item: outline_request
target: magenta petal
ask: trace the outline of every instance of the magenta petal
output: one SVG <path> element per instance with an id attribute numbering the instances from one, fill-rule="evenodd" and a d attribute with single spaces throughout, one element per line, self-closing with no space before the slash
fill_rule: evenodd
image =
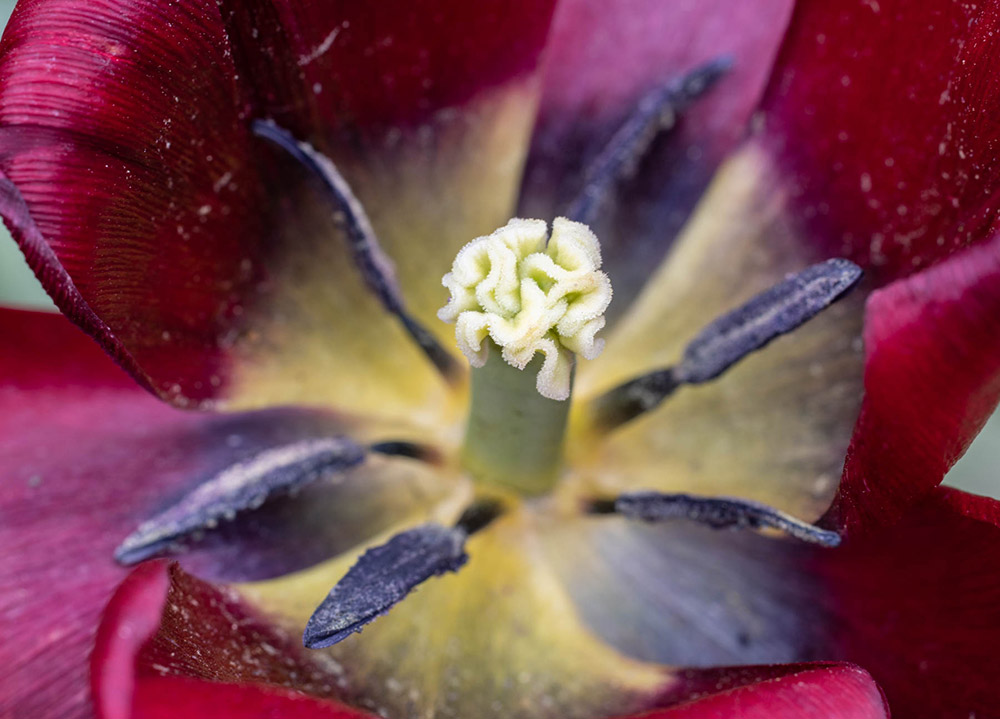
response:
<path id="1" fill-rule="evenodd" d="M 186 709 L 196 716 L 233 717 L 280 712 L 280 716 L 325 719 L 345 719 L 365 717 L 334 702 L 307 698 L 292 688 L 330 695 L 338 678 L 311 661 L 296 640 L 271 627 L 245 607 L 238 599 L 163 562 L 143 564 L 121 584 L 105 610 L 91 658 L 91 686 L 97 719 L 135 719 L 187 715 Z"/>
<path id="2" fill-rule="evenodd" d="M 0 693 L 5 711 L 34 719 L 76 719 L 86 715 L 84 663 L 101 608 L 125 572 L 112 561 L 115 548 L 137 525 L 205 475 L 231 463 L 240 453 L 289 433 L 320 433 L 334 425 L 314 414 L 284 410 L 228 415 L 211 415 L 173 410 L 140 389 L 93 343 L 61 316 L 4 310 L 0 315 L 0 334 L 5 338 L 0 363 L 0 464 L 5 472 L 0 488 L 0 621 L 4 635 L 0 647 Z"/>
<path id="3" fill-rule="evenodd" d="M 99 719 L 127 719 L 130 715 L 135 688 L 135 659 L 142 647 L 158 629 L 170 582 L 167 564 L 163 560 L 144 563 L 121 583 L 104 611 L 104 615 L 118 617 L 118 622 L 102 624 L 98 630 L 91 656 L 91 663 L 101 669 L 91 673 L 91 694 L 95 701 L 95 710 Z"/>
<path id="4" fill-rule="evenodd" d="M 831 609 L 831 649 L 834 656 L 857 663 L 872 673 L 886 694 L 895 716 L 911 719 L 967 719 L 971 717 L 995 717 L 1000 706 L 996 651 L 1000 638 L 1000 502 L 946 488 L 938 488 L 911 509 L 897 525 L 848 540 L 840 549 L 814 555 L 814 570 L 823 583 L 825 601 Z"/>
<path id="5" fill-rule="evenodd" d="M 279 719 L 361 719 L 372 716 L 307 696 L 292 690 L 269 686 L 226 684 L 174 677 L 152 677 L 139 680 L 136 707 L 130 719 L 175 719 L 180 716 L 210 719 L 240 719 L 281 717 Z"/>
<path id="6" fill-rule="evenodd" d="M 866 395 L 848 454 L 840 492 L 833 511 L 843 526 L 851 530 L 892 522 L 905 514 L 908 502 L 939 483 L 986 422 L 1000 398 L 1000 332 L 996 331 L 1000 308 L 1000 237 L 987 244 L 967 250 L 935 267 L 875 292 L 868 300 L 865 335 L 867 358 L 865 372 Z"/>
<path id="7" fill-rule="evenodd" d="M 778 160 L 798 218 L 805 223 L 805 235 L 827 253 L 846 256 L 867 267 L 880 283 L 926 266 L 961 247 L 987 238 L 996 226 L 1000 172 L 995 147 L 1000 131 L 1000 85 L 996 81 L 996 58 L 1000 50 L 1000 15 L 994 3 L 941 2 L 937 0 L 851 1 L 798 3 L 764 103 L 764 143 Z"/>
<path id="8" fill-rule="evenodd" d="M 709 1 L 620 0 L 611 4 L 597 0 L 567 0 L 559 4 L 547 53 L 542 100 L 522 195 L 521 215 L 546 217 L 564 210 L 564 204 L 578 188 L 581 172 L 643 94 L 711 60 L 729 55 L 734 68 L 681 119 L 680 125 L 653 146 L 650 156 L 639 166 L 636 178 L 623 184 L 618 201 L 605 204 L 596 227 L 617 294 L 610 311 L 621 312 L 669 248 L 720 161 L 744 135 L 751 114 L 760 99 L 793 5 L 787 0 L 740 3 Z"/>
<path id="9" fill-rule="evenodd" d="M 644 719 L 889 719 L 889 710 L 879 688 L 868 673 L 858 667 L 847 665 L 818 664 L 781 667 L 749 667 L 742 670 L 718 670 L 715 688 L 708 688 L 703 695 L 675 707 L 643 715 Z"/>
<path id="10" fill-rule="evenodd" d="M 159 493 L 176 486 L 183 477 L 162 472 L 150 483 L 150 458 L 138 454 L 151 443 L 147 433 L 183 427 L 197 421 L 193 415 L 182 419 L 140 389 L 87 338 L 61 316 L 5 311 L 0 312 L 0 331 L 7 339 L 0 357 L 0 463 L 5 471 L 0 489 L 0 543 L 5 547 L 0 566 L 0 620 L 5 638 L 0 643 L 0 665 L 6 667 L 0 685 L 5 709 L 17 715 L 48 719 L 85 717 L 85 661 L 101 606 L 123 574 L 111 559 L 115 545 L 138 517 L 138 508 L 157 502 Z M 113 427 L 131 427 L 130 431 L 112 432 Z"/>

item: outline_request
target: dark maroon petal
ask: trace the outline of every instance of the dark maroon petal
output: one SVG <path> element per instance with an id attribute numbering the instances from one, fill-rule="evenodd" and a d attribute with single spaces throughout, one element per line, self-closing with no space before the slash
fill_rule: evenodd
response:
<path id="1" fill-rule="evenodd" d="M 849 540 L 836 551 L 815 553 L 813 570 L 825 585 L 823 600 L 831 610 L 830 636 L 833 656 L 857 663 L 869 670 L 885 691 L 894 715 L 911 719 L 960 719 L 995 716 L 1000 702 L 1000 686 L 996 681 L 996 655 L 1000 629 L 1000 502 L 946 488 L 936 488 L 895 526 Z"/>
<path id="2" fill-rule="evenodd" d="M 0 463 L 5 472 L 0 488 L 0 588 L 0 620 L 5 632 L 0 647 L 0 696 L 13 714 L 41 719 L 84 717 L 84 662 L 101 607 L 124 573 L 113 561 L 115 547 L 143 521 L 191 489 L 198 482 L 252 452 L 299 437 L 328 436 L 344 426 L 327 414 L 285 409 L 219 416 L 172 410 L 136 386 L 100 349 L 62 317 L 48 314 L 0 311 L 0 334 L 5 338 L 0 360 Z M 304 521 L 289 499 L 270 514 L 251 513 L 248 523 L 234 522 L 232 531 L 245 551 L 235 551 L 231 543 L 201 556 L 198 566 L 210 571 L 269 576 L 324 557 L 358 541 L 358 536 L 342 537 L 322 551 L 298 551 L 310 541 L 290 528 L 318 526 L 316 518 Z M 382 520 L 365 501 L 367 494 L 359 487 L 346 491 L 367 531 Z M 413 508 L 396 503 L 383 521 L 397 522 Z M 270 555 L 255 550 L 265 543 L 274 548 Z M 338 498 L 328 494 L 327 516 Z"/>
<path id="3" fill-rule="evenodd" d="M 889 709 L 878 687 L 867 672 L 855 666 L 831 664 L 724 669 L 708 672 L 699 680 L 693 680 L 693 686 L 704 680 L 711 688 L 695 694 L 691 700 L 675 707 L 642 715 L 643 719 L 889 719 Z"/>
<path id="4" fill-rule="evenodd" d="M 533 70 L 548 32 L 555 0 L 487 0 L 473 4 L 452 0 L 390 0 L 376 4 L 336 0 L 316 4 L 286 0 L 221 0 L 220 6 L 241 75 L 240 83 L 254 115 L 269 117 L 301 138 L 322 146 L 343 132 L 377 137 L 390 128 L 412 128 L 431 119 L 435 112 L 464 105 L 475 95 Z"/>
<path id="5" fill-rule="evenodd" d="M 225 353 L 222 337 L 234 328 L 245 296 L 261 281 L 261 244 L 254 216 L 262 200 L 248 134 L 233 99 L 236 89 L 216 4 L 210 0 L 174 5 L 108 2 L 83 10 L 69 0 L 36 0 L 19 3 L 6 29 L 0 51 L 0 210 L 31 264 L 62 311 L 93 336 L 137 378 L 160 394 L 199 400 L 217 392 Z"/>
<path id="6" fill-rule="evenodd" d="M 955 256 L 937 266 L 875 292 L 867 302 L 865 338 L 867 358 L 865 372 L 866 395 L 848 454 L 838 499 L 833 510 L 841 525 L 851 530 L 892 522 L 905 514 L 908 502 L 939 483 L 977 434 L 1000 400 L 1000 334 L 997 323 L 1000 312 L 1000 238 Z"/>
<path id="7" fill-rule="evenodd" d="M 180 715 L 185 707 L 199 708 L 195 716 L 246 716 L 235 711 L 241 707 L 263 717 L 262 712 L 282 710 L 282 716 L 327 718 L 364 716 L 331 701 L 307 700 L 294 689 L 329 697 L 336 694 L 337 675 L 331 666 L 320 665 L 294 639 L 268 624 L 233 595 L 184 573 L 178 566 L 155 561 L 141 566 L 122 583 L 104 611 L 90 662 L 92 695 L 98 719 L 123 719 Z"/>
<path id="8" fill-rule="evenodd" d="M 831 254 L 845 256 L 868 268 L 879 282 L 915 271 L 966 245 L 986 238 L 996 226 L 1000 172 L 994 147 L 1000 132 L 1000 85 L 995 81 L 996 57 L 1000 50 L 1000 14 L 995 3 L 940 2 L 936 0 L 847 1 L 798 3 L 763 104 L 766 115 L 763 143 L 777 159 L 797 218 L 803 222 L 805 236 Z"/>
<path id="9" fill-rule="evenodd" d="M 459 246 L 507 220 L 535 106 L 531 79 L 552 10 L 552 1 L 469 5 L 440 0 L 398 4 L 397 12 L 356 3 L 251 3 L 222 13 L 216 0 L 170 4 L 109 0 L 83 10 L 71 0 L 29 0 L 19 3 L 0 45 L 0 212 L 59 308 L 100 342 L 143 385 L 179 405 L 218 397 L 256 406 L 297 401 L 330 402 L 358 411 L 377 405 L 401 416 L 418 404 L 442 407 L 446 389 L 397 323 L 359 281 L 328 204 L 311 187 L 301 168 L 272 152 L 247 129 L 253 120 L 272 115 L 335 159 L 366 206 L 419 319 L 427 323 L 444 298 L 439 282 Z"/>
<path id="10" fill-rule="evenodd" d="M 621 312 L 669 247 L 718 164 L 743 135 L 750 115 L 760 98 L 792 7 L 788 0 L 767 0 L 749 3 L 631 0 L 610 4 L 596 0 L 566 0 L 558 7 L 547 57 L 542 101 L 522 196 L 522 216 L 549 216 L 560 211 L 579 188 L 582 171 L 644 94 L 710 60 L 729 55 L 734 68 L 682 118 L 679 126 L 652 147 L 635 178 L 621 187 L 618 203 L 608 203 L 595 226 L 617 294 L 610 311 Z"/>

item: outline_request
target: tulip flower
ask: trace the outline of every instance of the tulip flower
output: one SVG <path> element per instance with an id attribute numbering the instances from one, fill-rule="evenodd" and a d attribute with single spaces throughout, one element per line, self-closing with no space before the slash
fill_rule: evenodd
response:
<path id="1" fill-rule="evenodd" d="M 0 214 L 63 316 L 2 310 L 0 483 L 0 716 L 116 719 L 172 717 L 690 717 L 992 717 L 1000 710 L 994 645 L 1000 633 L 1000 504 L 938 485 L 1000 400 L 1000 240 L 997 235 L 1000 4 L 931 0 L 577 1 L 308 0 L 20 0 L 0 43 Z"/>

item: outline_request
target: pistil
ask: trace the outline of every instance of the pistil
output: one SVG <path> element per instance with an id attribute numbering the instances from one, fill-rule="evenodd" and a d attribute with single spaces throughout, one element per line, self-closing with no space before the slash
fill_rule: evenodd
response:
<path id="1" fill-rule="evenodd" d="M 595 335 L 605 324 L 603 315 L 611 299 L 610 279 L 600 270 L 601 258 L 598 240 L 584 224 L 558 217 L 548 238 L 544 221 L 515 219 L 489 236 L 474 239 L 458 253 L 452 269 L 442 280 L 452 296 L 438 317 L 456 325 L 457 344 L 473 366 L 471 406 L 463 456 L 464 467 L 480 482 L 512 489 L 520 494 L 534 495 L 546 492 L 555 481 L 560 463 L 576 354 L 588 359 L 598 356 L 604 344 Z"/>
<path id="2" fill-rule="evenodd" d="M 521 370 L 505 362 L 498 347 L 489 339 L 491 354 L 484 365 L 472 371 L 472 398 L 461 462 L 467 471 L 480 482 L 509 489 L 520 495 L 537 495 L 545 493 L 555 482 L 561 462 L 569 402 L 547 398 L 536 390 L 534 374 L 541 372 L 543 361 L 540 356 L 532 360 Z"/>

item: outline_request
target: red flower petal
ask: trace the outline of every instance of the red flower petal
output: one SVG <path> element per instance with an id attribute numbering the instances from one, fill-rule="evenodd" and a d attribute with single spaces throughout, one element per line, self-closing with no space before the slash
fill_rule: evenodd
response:
<path id="1" fill-rule="evenodd" d="M 996 83 L 995 58 L 1000 51 L 1000 16 L 996 3 L 939 2 L 935 0 L 854 1 L 798 3 L 763 106 L 766 112 L 765 144 L 778 159 L 810 242 L 818 241 L 828 254 L 844 255 L 869 268 L 879 282 L 912 272 L 968 244 L 986 238 L 996 226 L 1000 172 L 994 147 L 1000 132 L 1000 84 Z"/>
<path id="2" fill-rule="evenodd" d="M 359 719 L 370 716 L 289 690 L 266 686 L 225 684 L 172 677 L 145 678 L 139 681 L 136 706 L 130 719 L 175 719 L 180 716 L 201 719 L 249 719 L 279 717 L 283 719 Z"/>
<path id="3" fill-rule="evenodd" d="M 179 388 L 190 399 L 203 399 L 216 391 L 225 352 L 219 337 L 234 324 L 245 296 L 260 280 L 260 244 L 253 216 L 262 199 L 251 157 L 251 139 L 233 101 L 205 103 L 204 98 L 234 96 L 233 65 L 225 56 L 225 40 L 215 3 L 207 0 L 164 7 L 154 3 L 103 3 L 82 14 L 74 1 L 20 2 L 6 28 L 0 52 L 0 212 L 59 308 L 94 337 L 136 378 L 162 395 Z"/>
<path id="4" fill-rule="evenodd" d="M 895 521 L 906 513 L 909 502 L 938 483 L 975 437 L 1000 400 L 1000 332 L 996 331 L 1000 308 L 1000 237 L 986 245 L 972 248 L 935 267 L 874 293 L 868 301 L 865 336 L 867 359 L 865 373 L 866 395 L 848 454 L 838 500 L 833 510 L 848 530 Z"/>
<path id="5" fill-rule="evenodd" d="M 565 0 L 559 5 L 547 54 L 542 101 L 522 196 L 522 215 L 547 217 L 564 209 L 563 204 L 577 191 L 582 170 L 645 93 L 711 60 L 730 55 L 735 63 L 729 74 L 682 118 L 679 126 L 654 145 L 649 159 L 641 164 L 636 178 L 623 186 L 619 204 L 607 203 L 596 226 L 617 296 L 610 311 L 622 312 L 667 250 L 719 163 L 743 136 L 749 117 L 759 101 L 793 5 L 787 0 L 767 0 L 751 3 L 630 0 L 610 4 L 596 0 Z"/>
<path id="6" fill-rule="evenodd" d="M 797 667 L 749 668 L 759 672 L 760 676 L 752 683 L 725 689 L 672 708 L 643 715 L 643 719 L 889 719 L 889 710 L 878 687 L 867 672 L 850 665 L 804 665 Z M 725 673 L 719 678 L 723 686 L 727 685 Z"/>
<path id="7" fill-rule="evenodd" d="M 215 0 L 168 4 L 117 0 L 96 4 L 83 14 L 72 0 L 20 2 L 0 45 L 0 211 L 57 305 L 100 343 L 143 384 L 180 405 L 221 396 L 255 404 L 338 399 L 339 406 L 360 410 L 377 404 L 403 415 L 416 403 L 442 406 L 446 391 L 421 353 L 360 281 L 329 207 L 319 198 L 298 166 L 276 156 L 249 132 L 251 120 L 274 115 L 333 155 L 369 211 L 385 248 L 399 263 L 400 283 L 424 322 L 444 300 L 439 282 L 459 246 L 507 219 L 534 106 L 527 70 L 535 65 L 552 9 L 551 1 L 469 6 L 445 0 L 398 4 L 399 13 L 359 3 L 241 3 L 225 20 Z M 406 120 L 410 132 L 388 126 Z M 251 25 L 264 34 L 253 43 Z"/>
<path id="8" fill-rule="evenodd" d="M 234 597 L 161 561 L 142 565 L 125 580 L 110 601 L 102 619 L 91 660 L 91 686 L 98 719 L 136 719 L 182 715 L 185 706 L 196 710 L 195 716 L 245 716 L 239 709 L 263 716 L 265 711 L 282 711 L 282 716 L 348 719 L 365 716 L 334 703 L 310 698 L 281 687 L 292 687 L 329 695 L 335 691 L 337 677 L 306 654 L 298 642 L 268 625 Z"/>
<path id="9" fill-rule="evenodd" d="M 86 337 L 61 316 L 4 310 L 0 315 L 0 333 L 5 339 L 0 364 L 0 460 L 5 479 L 0 485 L 0 544 L 5 548 L 0 563 L 0 621 L 4 628 L 0 651 L 0 696 L 7 711 L 35 719 L 74 719 L 85 716 L 84 663 L 102 605 L 125 572 L 112 561 L 115 548 L 136 526 L 205 476 L 231 464 L 244 454 L 286 438 L 327 433 L 339 426 L 327 416 L 286 410 L 228 415 L 209 415 L 173 410 L 141 390 Z M 230 568 L 260 557 L 223 556 Z M 295 525 L 295 512 L 281 521 Z"/>
<path id="10" fill-rule="evenodd" d="M 474 4 L 451 0 L 389 0 L 375 4 L 336 0 L 316 4 L 292 0 L 221 0 L 222 14 L 236 52 L 236 63 L 245 76 L 240 79 L 255 114 L 270 117 L 302 138 L 323 146 L 344 131 L 379 136 L 388 128 L 412 128 L 445 108 L 461 106 L 483 90 L 532 71 L 547 35 L 555 0 L 488 0 Z"/>
<path id="11" fill-rule="evenodd" d="M 1000 688 L 996 681 L 996 650 L 1000 634 L 1000 502 L 946 488 L 938 488 L 911 509 L 897 525 L 849 541 L 836 551 L 815 553 L 815 572 L 825 583 L 826 602 L 832 610 L 831 638 L 834 655 L 866 667 L 884 689 L 895 715 L 912 719 L 961 719 L 994 716 L 1000 703 Z"/>
<path id="12" fill-rule="evenodd" d="M 95 709 L 99 719 L 127 719 L 130 715 L 135 687 L 135 659 L 142 647 L 158 630 L 170 583 L 166 561 L 146 562 L 134 571 L 121 583 L 104 611 L 104 617 L 114 617 L 116 621 L 102 623 L 98 630 L 91 656 L 91 662 L 95 669 L 91 674 L 91 693 L 95 700 Z"/>
<path id="13" fill-rule="evenodd" d="M 197 418 L 171 411 L 136 387 L 91 341 L 60 316 L 35 313 L 0 311 L 0 331 L 7 339 L 0 360 L 0 462 L 6 472 L 0 488 L 0 542 L 5 548 L 0 568 L 0 622 L 4 627 L 4 639 L 0 644 L 0 662 L 6 669 L 0 682 L 4 708 L 16 715 L 74 719 L 85 716 L 84 667 L 100 608 L 123 573 L 111 560 L 116 543 L 135 526 L 137 507 L 152 506 L 184 476 L 157 471 L 157 481 L 149 482 L 150 471 L 163 456 L 143 455 L 151 443 L 145 433 L 190 426 Z"/>

